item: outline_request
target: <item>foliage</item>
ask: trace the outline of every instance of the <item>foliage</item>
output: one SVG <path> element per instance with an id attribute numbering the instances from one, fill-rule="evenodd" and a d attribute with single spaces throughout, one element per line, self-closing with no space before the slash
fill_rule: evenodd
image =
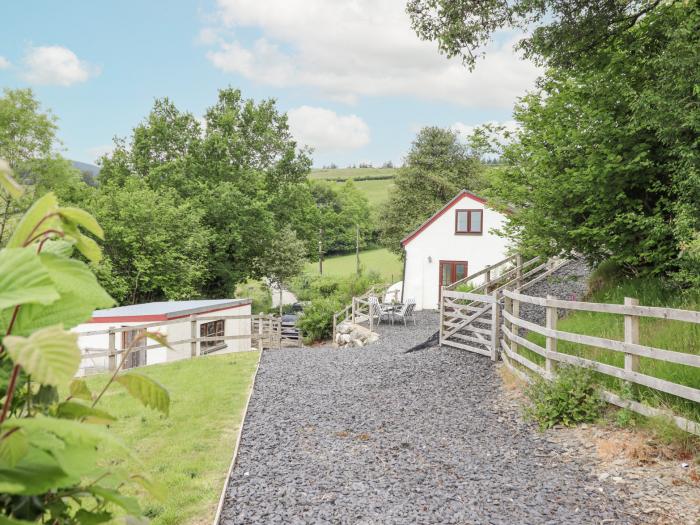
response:
<path id="1" fill-rule="evenodd" d="M 596 420 L 600 416 L 604 403 L 599 395 L 591 372 L 583 368 L 563 366 L 559 368 L 555 377 L 551 382 L 540 377 L 526 389 L 526 393 L 531 403 L 526 409 L 526 414 L 537 422 L 542 430 L 558 425 L 573 426 L 577 424 Z"/>
<path id="2" fill-rule="evenodd" d="M 332 334 L 332 318 L 334 314 L 350 303 L 352 297 L 362 295 L 374 285 L 378 286 L 381 282 L 381 277 L 375 273 L 366 274 L 352 274 L 342 277 L 301 275 L 291 283 L 291 289 L 301 301 L 309 302 L 298 321 L 298 325 L 302 330 L 306 342 L 310 343 L 330 338 Z"/>
<path id="3" fill-rule="evenodd" d="M 82 380 L 72 380 L 79 368 L 80 356 L 76 334 L 67 331 L 90 317 L 94 309 L 110 306 L 114 301 L 99 285 L 86 263 L 71 257 L 73 249 L 92 262 L 98 262 L 101 255 L 99 245 L 87 234 L 102 237 L 102 229 L 92 216 L 80 209 L 60 206 L 54 193 L 46 193 L 34 203 L 18 222 L 0 255 L 0 390 L 3 395 L 0 417 L 0 520 L 7 522 L 70 524 L 108 522 L 120 513 L 139 518 L 141 511 L 136 500 L 122 493 L 122 486 L 135 483 L 157 493 L 157 484 L 138 474 L 99 465 L 98 458 L 103 451 L 117 449 L 122 456 L 130 453 L 104 426 L 116 420 L 113 416 L 95 407 L 106 390 L 116 381 L 125 384 L 131 394 L 145 404 L 168 414 L 169 392 L 152 380 L 135 373 L 119 374 L 119 368 L 95 398 Z M 17 198 L 22 188 L 13 182 L 6 163 L 0 163 L 0 186 L 13 189 L 13 198 Z M 71 394 L 61 401 L 58 390 L 68 390 Z M 150 335 L 162 342 L 158 335 Z"/>
<path id="4" fill-rule="evenodd" d="M 597 50 L 596 60 L 567 70 L 551 68 L 540 82 L 538 90 L 524 97 L 514 113 L 521 126 L 516 142 L 505 148 L 504 157 L 508 164 L 494 183 L 492 198 L 517 209 L 504 233 L 521 241 L 524 249 L 546 254 L 583 254 L 593 265 L 609 259 L 630 274 L 665 274 L 677 272 L 679 280 L 696 285 L 700 269 L 699 233 L 700 229 L 700 128 L 700 51 L 700 8 L 697 1 L 685 4 L 675 3 L 660 6 L 638 22 L 635 27 Z"/>
<path id="5" fill-rule="evenodd" d="M 252 300 L 251 310 L 254 314 L 261 313 L 269 313 L 272 308 L 271 292 L 268 286 L 262 281 L 249 281 L 237 285 L 235 292 L 235 298 L 247 298 Z"/>
<path id="6" fill-rule="evenodd" d="M 311 164 L 306 150 L 298 149 L 289 131 L 285 114 L 279 113 L 274 100 L 245 100 L 239 90 L 228 88 L 219 91 L 218 99 L 204 114 L 205 127 L 190 113 L 181 111 L 168 99 L 157 100 L 151 112 L 143 122 L 136 126 L 129 140 L 118 139 L 112 156 L 102 158 L 99 190 L 107 200 L 118 199 L 114 194 L 127 193 L 134 180 L 154 192 L 154 197 L 172 202 L 172 209 L 183 212 L 179 220 L 164 224 L 172 233 L 157 231 L 158 236 L 179 235 L 178 244 L 187 248 L 181 259 L 192 263 L 192 269 L 178 261 L 172 266 L 165 266 L 150 253 L 141 257 L 138 266 L 130 253 L 110 253 L 110 264 L 100 275 L 104 281 L 117 283 L 125 274 L 130 280 L 123 287 L 128 301 L 151 300 L 171 297 L 174 292 L 167 284 L 143 288 L 145 295 L 133 294 L 136 277 L 146 271 L 172 282 L 182 281 L 185 285 L 183 293 L 212 297 L 229 297 L 238 283 L 265 276 L 266 267 L 256 263 L 263 260 L 276 231 L 287 225 L 307 242 L 307 250 L 317 249 L 317 229 L 313 223 L 314 204 L 306 178 Z M 116 223 L 105 226 L 108 240 Z"/>
<path id="7" fill-rule="evenodd" d="M 50 191 L 55 192 L 63 200 L 74 202 L 87 189 L 78 172 L 69 163 L 53 152 L 59 144 L 56 135 L 57 129 L 55 117 L 49 112 L 44 112 L 30 89 L 5 89 L 0 99 L 0 157 L 14 170 L 25 189 L 21 198 L 13 198 L 7 193 L 0 191 L 0 246 L 4 245 L 11 230 L 22 215 L 36 198 Z"/>
<path id="8" fill-rule="evenodd" d="M 295 232 L 286 225 L 271 239 L 269 248 L 261 263 L 264 267 L 270 283 L 276 287 L 280 296 L 279 304 L 280 312 L 282 316 L 282 296 L 284 288 L 291 278 L 295 277 L 302 271 L 305 261 L 305 246 L 296 236 Z"/>
<path id="9" fill-rule="evenodd" d="M 96 271 L 103 285 L 120 304 L 129 304 L 163 299 L 172 300 L 185 299 L 198 296 L 206 278 L 209 231 L 203 223 L 202 212 L 193 203 L 180 199 L 175 191 L 169 188 L 151 189 L 142 179 L 128 178 L 120 188 L 112 188 L 109 182 L 104 183 L 87 204 L 105 230 L 105 248 L 103 261 L 97 266 Z"/>
<path id="10" fill-rule="evenodd" d="M 450 57 L 459 55 L 467 66 L 473 68 L 482 49 L 488 44 L 495 33 L 500 30 L 518 30 L 527 34 L 518 45 L 527 57 L 541 63 L 546 61 L 553 65 L 568 66 L 579 61 L 598 47 L 613 42 L 646 16 L 664 4 L 659 0 L 628 0 L 616 1 L 594 0 L 516 0 L 507 2 L 502 0 L 409 0 L 407 8 L 414 29 L 421 38 L 437 41 L 441 52 Z"/>
<path id="11" fill-rule="evenodd" d="M 460 141 L 456 131 L 434 127 L 425 127 L 418 134 L 406 158 L 404 166 L 398 170 L 395 180 L 395 188 L 380 218 L 381 241 L 389 249 L 397 253 L 401 253 L 400 241 L 442 207 L 460 191 L 464 189 L 476 192 L 482 189 L 483 181 L 481 177 L 482 165 L 477 156 L 464 144 Z"/>

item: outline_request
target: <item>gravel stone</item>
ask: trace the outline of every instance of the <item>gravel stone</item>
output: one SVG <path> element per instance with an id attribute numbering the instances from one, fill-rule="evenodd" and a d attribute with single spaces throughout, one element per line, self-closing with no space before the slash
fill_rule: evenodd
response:
<path id="1" fill-rule="evenodd" d="M 379 342 L 360 348 L 305 347 L 263 352 L 242 435 L 238 458 L 228 485 L 220 523 L 224 525 L 242 523 L 448 523 L 504 524 L 549 523 L 555 524 L 636 523 L 643 522 L 626 501 L 605 490 L 589 459 L 561 458 L 565 449 L 522 420 L 516 407 L 501 400 L 501 380 L 489 358 L 446 347 L 403 353 L 435 331 L 439 320 L 434 312 L 417 312 L 417 326 L 379 326 Z"/>

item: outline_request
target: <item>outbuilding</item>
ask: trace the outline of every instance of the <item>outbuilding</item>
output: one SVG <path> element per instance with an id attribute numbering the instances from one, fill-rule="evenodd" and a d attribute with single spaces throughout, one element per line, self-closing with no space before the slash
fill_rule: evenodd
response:
<path id="1" fill-rule="evenodd" d="M 190 340 L 194 322 L 197 337 L 206 337 L 207 341 L 198 341 L 195 349 L 197 355 L 251 350 L 251 299 L 217 299 L 156 302 L 124 306 L 95 311 L 91 320 L 72 329 L 79 334 L 78 342 L 82 356 L 80 373 L 85 374 L 101 372 L 110 369 L 110 345 L 114 346 L 116 355 L 111 366 L 120 361 L 120 355 L 139 334 L 147 330 L 165 334 L 172 349 L 159 345 L 151 339 L 142 339 L 137 343 L 124 364 L 124 369 L 190 358 L 192 354 L 191 342 L 180 343 L 176 341 Z M 230 339 L 216 339 L 216 337 L 237 336 Z M 231 320 L 231 316 L 244 318 Z"/>
<path id="2" fill-rule="evenodd" d="M 500 261 L 507 256 L 508 244 L 506 239 L 497 235 L 492 231 L 501 228 L 507 219 L 505 215 L 489 207 L 485 200 L 464 189 L 441 209 L 401 241 L 405 254 L 405 263 L 403 285 L 403 300 L 416 299 L 416 309 L 438 309 L 441 287 L 449 285 Z"/>

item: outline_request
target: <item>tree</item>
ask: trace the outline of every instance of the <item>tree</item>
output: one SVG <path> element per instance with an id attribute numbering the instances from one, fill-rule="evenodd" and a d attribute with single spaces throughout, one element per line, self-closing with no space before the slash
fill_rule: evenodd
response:
<path id="1" fill-rule="evenodd" d="M 279 311 L 281 317 L 283 310 L 282 298 L 285 285 L 302 271 L 306 258 L 306 249 L 303 242 L 298 239 L 294 231 L 286 225 L 270 240 L 268 249 L 264 257 L 260 258 L 261 272 L 267 276 L 270 284 L 278 289 L 279 297 Z"/>
<path id="2" fill-rule="evenodd" d="M 483 167 L 478 157 L 459 138 L 455 131 L 434 127 L 427 127 L 420 130 L 405 160 L 403 167 L 399 169 L 394 182 L 394 190 L 380 216 L 380 233 L 383 244 L 396 253 L 401 253 L 400 240 L 417 227 L 443 206 L 461 190 L 465 189 L 475 192 L 481 191 L 484 184 L 482 177 Z"/>
<path id="3" fill-rule="evenodd" d="M 103 185 L 89 202 L 89 207 L 105 230 L 104 257 L 95 270 L 103 286 L 121 304 L 132 304 L 151 301 L 185 299 L 200 296 L 202 284 L 206 279 L 209 262 L 209 248 L 210 233 L 203 223 L 202 212 L 192 203 L 180 200 L 172 189 L 151 189 L 143 180 L 132 178 L 117 188 L 108 183 Z"/>
<path id="4" fill-rule="evenodd" d="M 0 247 L 4 244 L 12 227 L 35 199 L 49 191 L 55 191 L 63 201 L 74 202 L 81 200 L 85 184 L 81 182 L 80 173 L 54 151 L 59 144 L 56 135 L 57 128 L 55 116 L 48 111 L 44 111 L 31 89 L 21 89 L 13 90 L 5 89 L 0 100 L 0 157 L 6 160 L 26 189 L 20 199 L 15 200 L 0 192 Z"/>
<path id="5" fill-rule="evenodd" d="M 700 10 L 696 1 L 686 5 L 673 3 L 657 8 L 618 39 L 597 49 L 595 62 L 586 62 L 573 69 L 551 68 L 540 82 L 540 89 L 524 97 L 514 114 L 521 127 L 516 142 L 505 148 L 504 159 L 508 163 L 494 184 L 493 197 L 503 205 L 509 204 L 517 209 L 504 233 L 521 242 L 524 248 L 543 254 L 583 253 L 593 264 L 610 258 L 631 273 L 675 273 L 686 282 L 698 281 L 700 259 L 695 247 L 700 235 L 700 120 Z"/>
<path id="6" fill-rule="evenodd" d="M 567 68 L 578 63 L 598 48 L 612 43 L 654 11 L 667 4 L 657 0 L 410 0 L 406 6 L 414 29 L 421 38 L 438 42 L 439 50 L 450 57 L 460 56 L 468 67 L 474 68 L 477 59 L 496 31 L 507 29 L 521 30 L 530 34 L 521 40 L 518 46 L 526 56 L 538 62 Z M 694 2 L 673 0 L 669 3 L 688 5 Z"/>

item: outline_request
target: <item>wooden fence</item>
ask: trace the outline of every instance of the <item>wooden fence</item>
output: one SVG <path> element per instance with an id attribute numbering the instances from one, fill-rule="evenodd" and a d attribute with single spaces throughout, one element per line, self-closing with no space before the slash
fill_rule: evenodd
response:
<path id="1" fill-rule="evenodd" d="M 527 381 L 532 378 L 525 370 L 548 379 L 554 376 L 557 363 L 583 367 L 605 375 L 694 402 L 700 404 L 700 389 L 646 374 L 640 371 L 640 357 L 692 367 L 700 367 L 700 355 L 651 347 L 640 344 L 639 318 L 652 318 L 700 324 L 700 312 L 662 307 L 640 306 L 635 298 L 625 298 L 625 304 L 594 303 L 562 300 L 549 296 L 543 298 L 524 295 L 521 291 L 504 289 L 503 321 L 501 328 L 500 350 L 506 366 Z M 558 309 L 573 311 L 593 312 L 624 316 L 624 341 L 594 336 L 567 332 L 557 329 Z M 657 408 L 626 398 L 604 389 L 603 396 L 606 401 L 646 416 L 668 415 L 683 430 L 700 435 L 700 424 L 662 409 Z M 617 352 L 624 355 L 624 366 L 620 367 L 592 359 L 592 355 L 580 356 L 558 351 L 558 341 L 574 343 L 608 351 Z M 545 327 L 520 318 L 520 306 L 523 302 L 545 308 Z M 546 342 L 544 348 L 522 336 L 521 331 L 530 331 L 544 336 Z M 524 349 L 542 357 L 539 363 L 532 360 Z"/>
<path id="2" fill-rule="evenodd" d="M 223 343 L 233 340 L 250 340 L 250 347 L 259 349 L 280 347 L 284 345 L 286 339 L 282 333 L 280 318 L 273 315 L 260 314 L 256 315 L 192 315 L 188 320 L 178 319 L 124 326 L 78 333 L 79 338 L 107 335 L 107 347 L 99 347 L 81 346 L 81 360 L 107 360 L 107 366 L 100 369 L 114 371 L 127 350 L 123 340 L 121 345 L 117 345 L 117 336 L 124 333 L 159 332 L 160 328 L 189 322 L 189 337 L 173 340 L 168 338 L 167 343 L 170 347 L 189 345 L 189 354 L 184 349 L 185 357 L 178 358 L 194 358 L 198 356 L 223 350 L 225 346 L 202 350 L 202 342 L 218 342 Z M 147 356 L 149 350 L 163 350 L 167 348 L 161 344 L 148 344 L 149 339 L 143 339 L 143 344 L 133 348 L 132 352 L 143 355 L 143 363 L 136 359 L 130 367 L 145 366 L 148 361 Z M 224 335 L 203 336 L 198 333 L 198 322 L 222 321 L 224 325 Z M 248 320 L 244 333 L 225 335 L 226 321 L 235 321 Z M 294 339 L 293 345 L 298 346 L 302 342 L 300 337 Z"/>
<path id="3" fill-rule="evenodd" d="M 337 326 L 343 322 L 349 321 L 358 324 L 367 323 L 371 332 L 374 328 L 374 317 L 371 313 L 371 307 L 369 303 L 369 298 L 375 296 L 381 298 L 385 295 L 388 285 L 375 285 L 362 295 L 353 297 L 351 303 L 344 308 L 333 315 L 333 341 L 335 341 Z"/>

